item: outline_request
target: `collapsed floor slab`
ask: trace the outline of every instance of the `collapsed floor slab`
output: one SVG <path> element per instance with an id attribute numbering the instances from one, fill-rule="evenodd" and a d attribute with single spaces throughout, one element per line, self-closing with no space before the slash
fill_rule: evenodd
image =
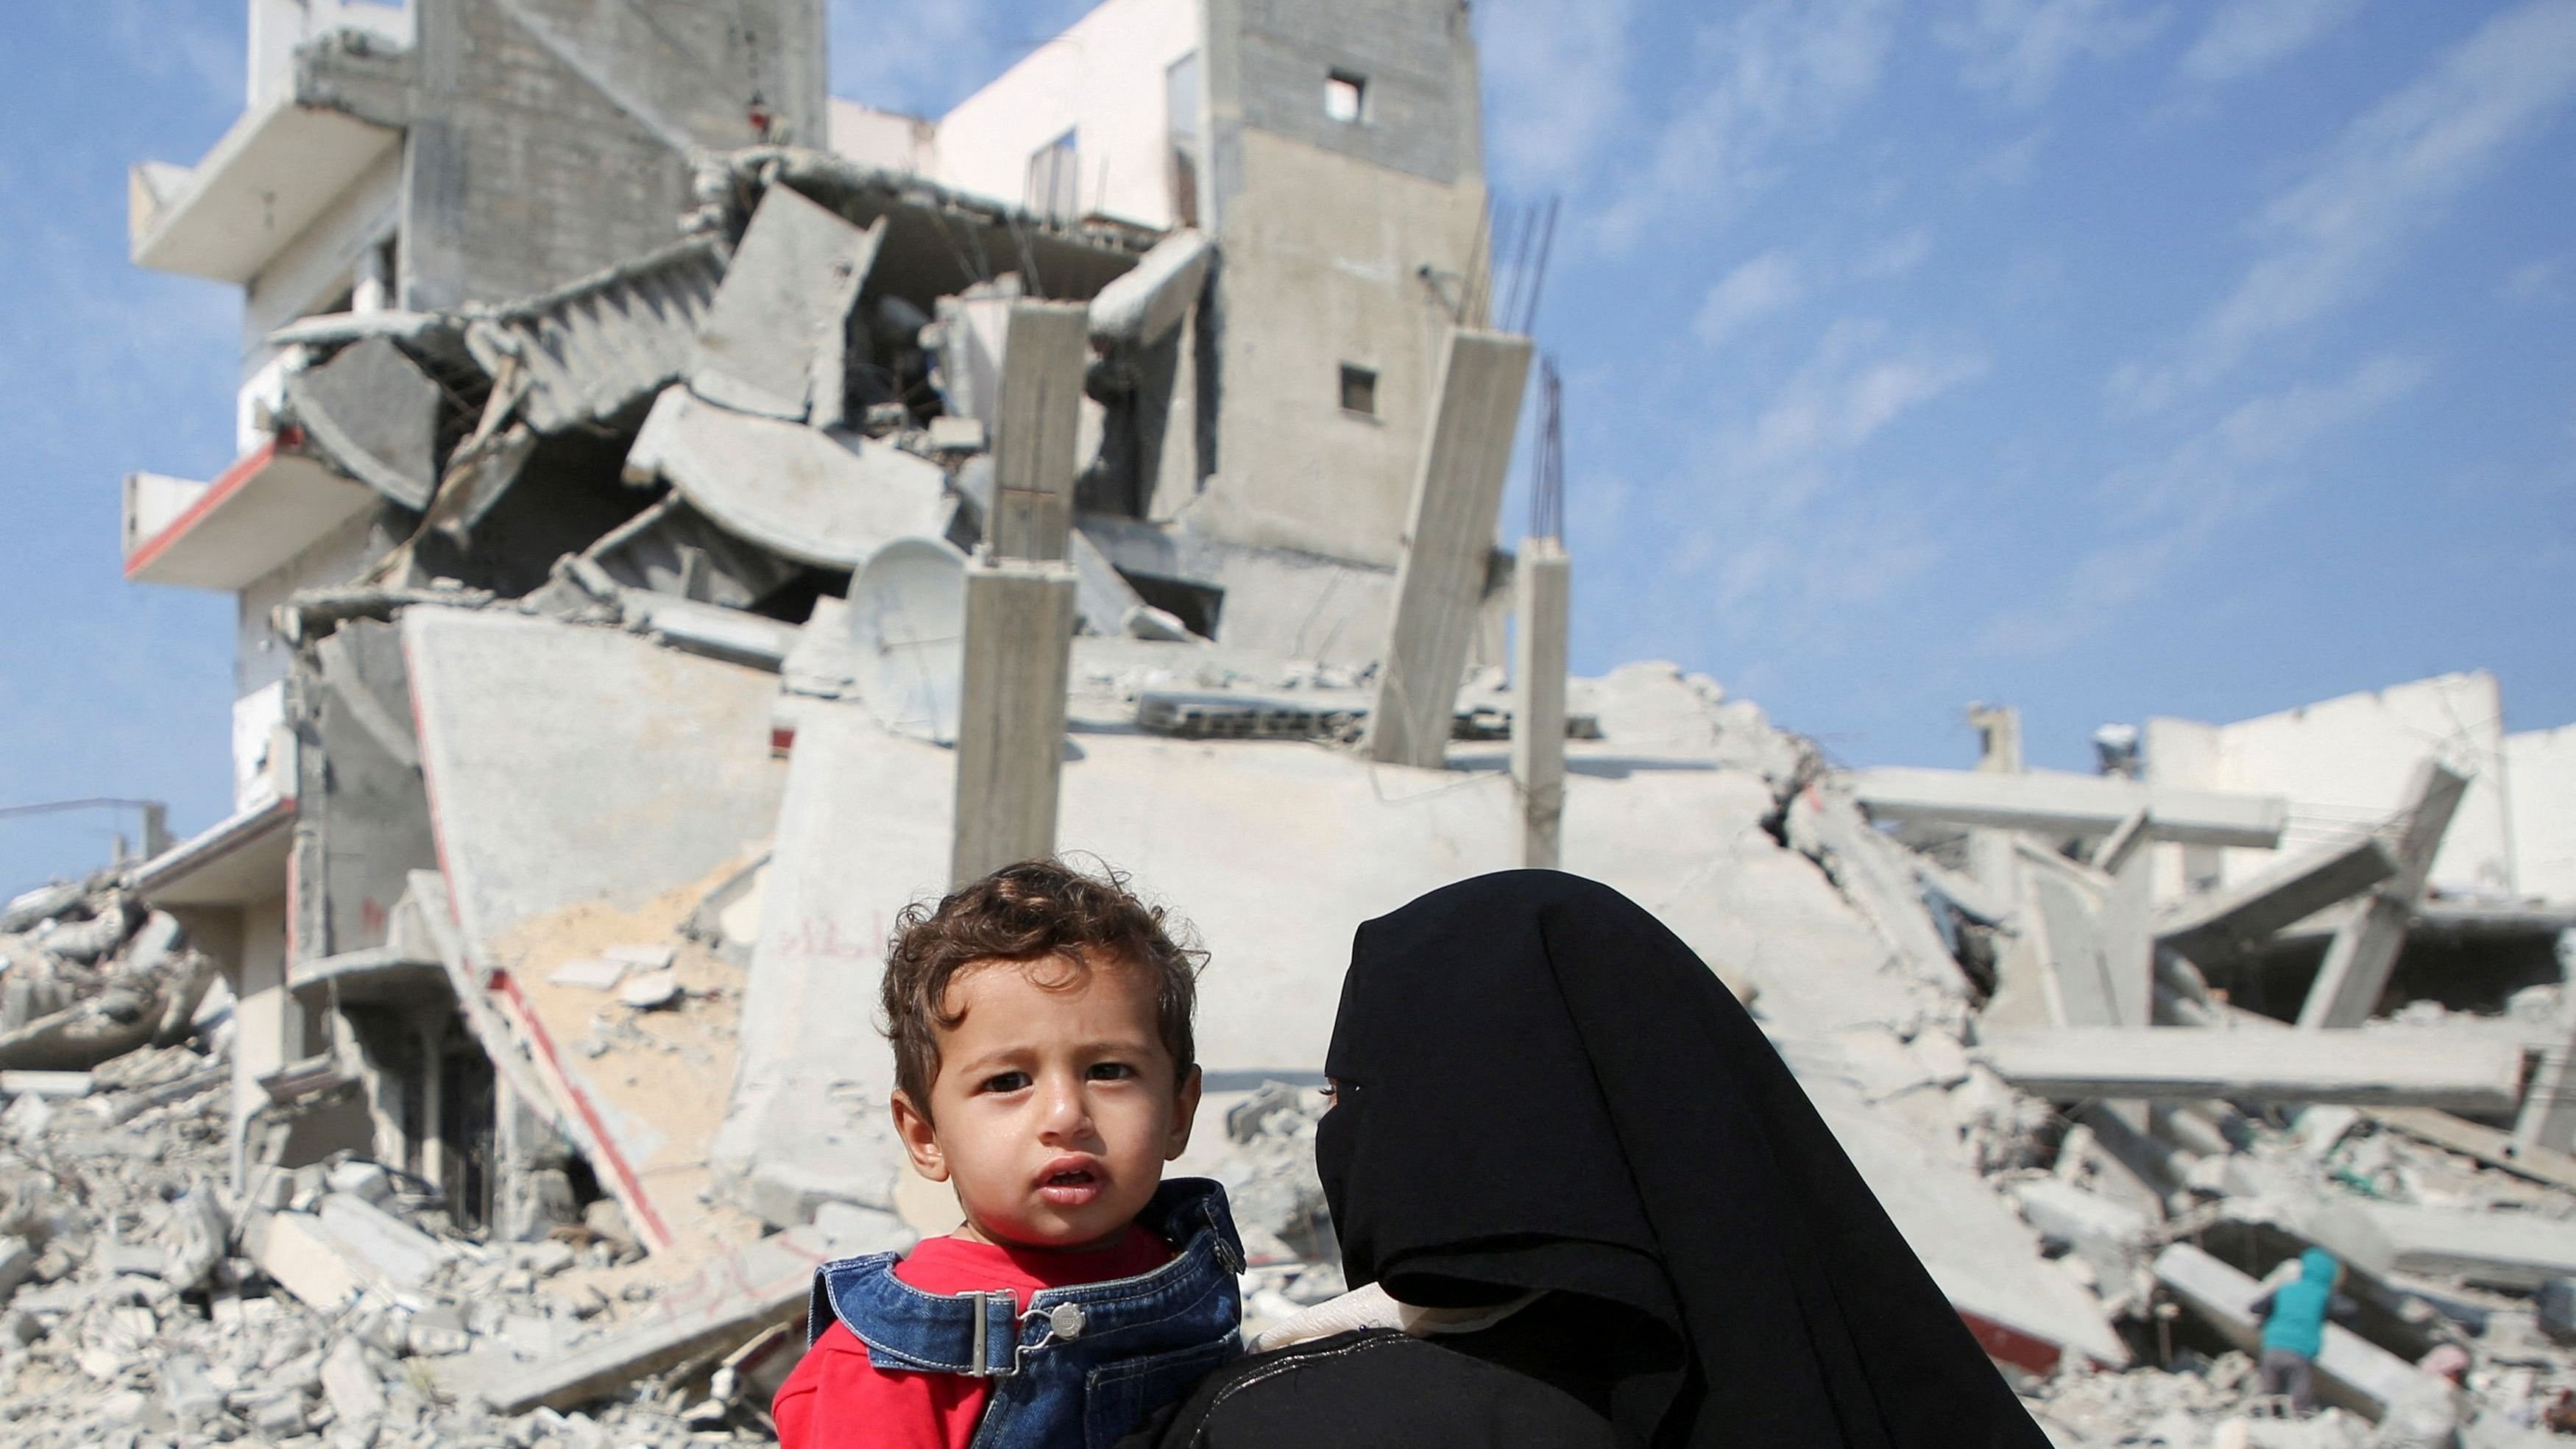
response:
<path id="1" fill-rule="evenodd" d="M 1999 1032 L 1981 1042 L 1979 1052 L 2002 1078 L 2024 1091 L 2061 1101 L 2097 1099 L 2204 1100 L 2440 1107 L 2475 1112 L 2509 1112 L 2519 1097 L 2523 1053 L 2513 1044 L 2484 1038 L 2414 1040 L 2415 1033 L 2244 1033 L 2168 1028 L 2067 1028 Z"/>
<path id="2" fill-rule="evenodd" d="M 553 1096 L 591 1135 L 599 1172 L 652 1246 L 666 1245 L 704 1212 L 689 1181 L 705 1146 L 663 1126 L 652 1103 L 568 1051 L 563 1017 L 542 1000 L 545 973 L 598 945 L 560 939 L 566 911 L 633 912 L 725 870 L 772 829 L 784 772 L 767 750 L 775 676 L 659 647 L 635 635 L 523 617 L 416 608 L 403 619 L 427 786 L 439 848 L 474 986 L 500 997 Z"/>

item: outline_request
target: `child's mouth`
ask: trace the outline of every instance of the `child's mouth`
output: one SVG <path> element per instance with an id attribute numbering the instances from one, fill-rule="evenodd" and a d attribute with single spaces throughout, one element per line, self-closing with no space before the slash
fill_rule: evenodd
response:
<path id="1" fill-rule="evenodd" d="M 1097 1174 L 1087 1167 L 1069 1167 L 1049 1173 L 1040 1183 L 1039 1195 L 1043 1201 L 1058 1207 L 1077 1207 L 1089 1204 L 1100 1195 L 1102 1185 Z"/>

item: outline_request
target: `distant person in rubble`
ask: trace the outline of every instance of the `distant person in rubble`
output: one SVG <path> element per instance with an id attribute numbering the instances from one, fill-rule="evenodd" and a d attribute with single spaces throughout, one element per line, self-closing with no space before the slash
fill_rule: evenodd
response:
<path id="1" fill-rule="evenodd" d="M 917 1171 L 954 1189 L 964 1223 L 901 1258 L 891 1252 L 833 1262 L 817 1271 L 808 1314 L 809 1351 L 774 1399 L 783 1449 L 1084 1449 L 1108 1444 L 1239 1351 L 1241 1244 L 1216 1182 L 1162 1178 L 1162 1166 L 1185 1148 L 1202 1088 L 1191 1033 L 1196 974 L 1204 955 L 1175 940 L 1178 923 L 1131 895 L 1116 873 L 1088 874 L 1050 860 L 1011 866 L 901 915 L 887 954 L 881 1001 L 896 1058 L 895 1124 Z M 815 1002 L 814 1010 L 853 1010 L 847 1002 Z"/>
<path id="2" fill-rule="evenodd" d="M 1326 1065 L 1334 1102 L 1317 1129 L 1317 1161 L 1349 1282 L 1362 1286 L 1280 1324 L 1126 1449 L 1488 1449 L 1492 1446 L 1724 1446 L 1728 1449 L 2046 1449 L 2047 1441 L 1909 1248 L 1756 1024 L 1689 948 L 1616 890 L 1564 873 L 1520 870 L 1440 889 L 1359 929 Z"/>
<path id="3" fill-rule="evenodd" d="M 2371 1449 L 2457 1449 L 2463 1414 L 2463 1383 L 2472 1362 L 2466 1350 L 2456 1344 L 2440 1344 L 2419 1361 L 2411 1383 L 2390 1405 L 2370 1443 Z"/>
<path id="4" fill-rule="evenodd" d="M 2353 1305 L 2334 1291 L 2341 1275 L 2341 1263 L 2329 1250 L 2311 1248 L 2301 1255 L 2299 1277 L 2264 1293 L 2253 1302 L 2252 1311 L 2262 1322 L 2259 1367 L 2261 1392 L 2286 1398 L 2293 1412 L 2304 1417 L 2315 1407 L 2314 1362 L 2321 1350 L 2328 1318 L 2349 1315 Z"/>

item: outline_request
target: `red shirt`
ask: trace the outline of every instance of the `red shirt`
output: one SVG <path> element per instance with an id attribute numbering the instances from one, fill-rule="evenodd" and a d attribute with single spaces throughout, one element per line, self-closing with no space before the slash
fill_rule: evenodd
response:
<path id="1" fill-rule="evenodd" d="M 828 1327 L 781 1386 L 772 1407 L 782 1449 L 969 1449 L 989 1392 L 989 1381 L 964 1374 L 880 1370 L 870 1362 L 865 1345 L 837 1320 Z M 938 1295 L 1010 1289 L 1024 1313 L 1034 1292 L 1145 1274 L 1171 1261 L 1172 1248 L 1147 1230 L 1133 1225 L 1117 1247 L 1097 1252 L 1032 1252 L 946 1237 L 925 1240 L 893 1270 L 900 1281 Z"/>

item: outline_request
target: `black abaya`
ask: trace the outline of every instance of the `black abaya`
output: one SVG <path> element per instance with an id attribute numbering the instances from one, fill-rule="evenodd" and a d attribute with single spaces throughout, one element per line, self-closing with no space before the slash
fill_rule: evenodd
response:
<path id="1" fill-rule="evenodd" d="M 1688 947 L 1616 890 L 1568 874 L 1528 871 L 1490 875 L 1437 891 L 1359 930 L 1327 1064 L 1339 1092 L 1318 1133 L 1318 1160 L 1351 1283 L 1378 1281 L 1403 1302 L 1461 1306 L 1550 1291 L 1519 1317 L 1553 1314 L 1598 1324 L 1575 1338 L 1615 1348 L 1586 1365 L 1547 1356 L 1599 1397 L 1624 1438 L 1647 1444 L 1941 1449 L 2044 1449 L 2046 1441 L 1922 1267 L 1755 1023 Z"/>

